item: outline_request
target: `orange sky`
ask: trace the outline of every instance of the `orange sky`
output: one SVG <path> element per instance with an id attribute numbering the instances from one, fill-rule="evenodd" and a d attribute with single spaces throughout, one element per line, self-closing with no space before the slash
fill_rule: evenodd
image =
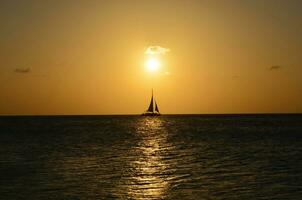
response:
<path id="1" fill-rule="evenodd" d="M 196 1 L 125 1 L 79 1 L 75 0 L 57 1 L 0 1 L 0 115 L 71 114 L 140 114 L 147 108 L 153 86 L 155 93 L 155 97 L 162 113 L 256 113 L 279 112 L 302 112 L 302 11 L 302 1 L 295 0 L 284 1 L 280 0 Z M 160 67 L 157 72 L 151 73 L 144 67 L 149 55 L 144 54 L 149 46 L 158 46 L 171 50 L 158 56 Z"/>

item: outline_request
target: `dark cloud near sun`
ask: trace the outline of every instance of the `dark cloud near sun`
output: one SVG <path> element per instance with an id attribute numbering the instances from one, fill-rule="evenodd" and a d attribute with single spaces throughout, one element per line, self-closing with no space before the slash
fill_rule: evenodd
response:
<path id="1" fill-rule="evenodd" d="M 274 65 L 269 68 L 270 71 L 279 70 L 283 67 L 279 65 Z"/>
<path id="2" fill-rule="evenodd" d="M 20 73 L 23 74 L 30 73 L 31 72 L 31 68 L 17 68 L 13 71 L 16 73 Z"/>

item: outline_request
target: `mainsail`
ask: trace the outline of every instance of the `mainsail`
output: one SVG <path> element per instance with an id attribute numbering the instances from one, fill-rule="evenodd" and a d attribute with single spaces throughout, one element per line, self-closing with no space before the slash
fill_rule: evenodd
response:
<path id="1" fill-rule="evenodd" d="M 159 111 L 156 101 L 155 104 L 155 111 L 159 113 Z"/>
<path id="2" fill-rule="evenodd" d="M 148 109 L 147 112 L 153 112 L 153 93 L 152 91 L 152 95 L 150 104 Z"/>
<path id="3" fill-rule="evenodd" d="M 148 108 L 143 114 L 145 116 L 158 116 L 160 115 L 158 107 L 153 95 L 153 90 L 152 88 L 152 93 L 151 100 L 150 104 Z"/>

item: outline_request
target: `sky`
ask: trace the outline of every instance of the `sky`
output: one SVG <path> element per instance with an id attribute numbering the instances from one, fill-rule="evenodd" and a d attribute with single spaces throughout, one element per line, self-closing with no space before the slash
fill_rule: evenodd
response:
<path id="1" fill-rule="evenodd" d="M 0 0 L 0 115 L 46 115 L 107 114 L 139 114 L 148 108 L 152 87 L 160 110 L 164 114 L 256 113 L 302 113 L 302 0 L 237 0 L 220 1 L 168 0 L 163 1 L 105 0 L 94 1 L 64 0 Z M 147 65 L 150 59 L 155 59 L 158 69 L 150 70 Z"/>

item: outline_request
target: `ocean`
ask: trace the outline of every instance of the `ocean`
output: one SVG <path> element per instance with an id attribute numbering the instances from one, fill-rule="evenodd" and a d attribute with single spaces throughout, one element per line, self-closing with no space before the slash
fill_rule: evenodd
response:
<path id="1" fill-rule="evenodd" d="M 302 200 L 302 115 L 275 115 L 165 115 L 158 117 L 126 116 L 72 116 L 0 117 L 0 199 L 7 200 L 14 199 L 52 199 L 56 200 L 65 199 L 192 199 L 218 200 L 227 199 L 234 200 L 279 199 Z"/>

